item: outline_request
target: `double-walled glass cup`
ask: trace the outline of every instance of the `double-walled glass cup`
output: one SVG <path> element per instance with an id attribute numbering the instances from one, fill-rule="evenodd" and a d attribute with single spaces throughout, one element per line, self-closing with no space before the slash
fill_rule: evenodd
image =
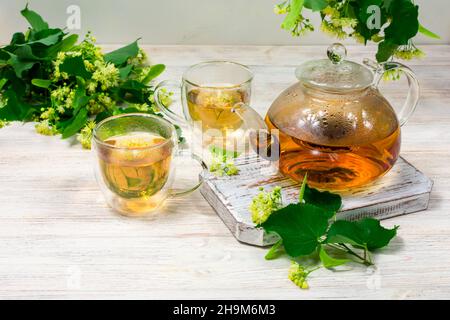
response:
<path id="1" fill-rule="evenodd" d="M 181 83 L 177 81 L 163 81 L 157 87 L 154 94 L 156 103 L 161 112 L 174 122 L 181 126 L 188 127 L 193 130 L 195 139 L 201 140 L 202 148 L 213 144 L 224 146 L 230 145 L 234 146 L 242 140 L 244 122 L 233 110 L 236 106 L 250 103 L 251 91 L 251 84 L 253 75 L 249 68 L 238 63 L 226 61 L 208 61 L 191 66 L 183 75 Z M 179 115 L 165 105 L 164 98 L 168 91 L 180 93 L 180 100 L 182 105 L 183 115 Z"/>
<path id="2" fill-rule="evenodd" d="M 178 138 L 175 128 L 171 123 L 160 117 L 147 114 L 125 114 L 108 118 L 99 123 L 94 130 L 93 137 L 93 151 L 96 156 L 95 167 L 96 177 L 101 190 L 105 197 L 107 202 L 112 208 L 125 215 L 132 216 L 141 216 L 151 212 L 160 207 L 167 198 L 189 194 L 198 188 L 202 184 L 201 177 L 197 184 L 186 190 L 173 190 L 177 159 L 186 162 L 192 157 L 199 163 L 201 168 L 205 168 L 203 162 L 191 154 L 188 150 L 180 151 L 178 147 Z"/>

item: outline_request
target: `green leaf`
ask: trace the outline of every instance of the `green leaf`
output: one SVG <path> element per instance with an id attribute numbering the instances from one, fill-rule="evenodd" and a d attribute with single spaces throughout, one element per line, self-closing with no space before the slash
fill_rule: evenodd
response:
<path id="1" fill-rule="evenodd" d="M 24 72 L 30 70 L 36 63 L 36 61 L 24 61 L 15 55 L 11 54 L 11 58 L 8 61 L 9 63 L 13 68 L 18 78 L 22 78 L 23 71 Z"/>
<path id="2" fill-rule="evenodd" d="M 45 46 L 49 46 L 53 45 L 57 43 L 61 40 L 64 35 L 63 31 L 60 29 L 46 29 L 39 32 L 34 33 L 33 38 L 34 39 L 29 42 L 28 42 L 23 45 L 41 44 Z"/>
<path id="3" fill-rule="evenodd" d="M 301 13 L 303 6 L 304 0 L 291 0 L 290 9 L 284 20 L 281 25 L 282 28 L 287 30 L 291 30 L 292 29 L 296 26 L 297 20 Z"/>
<path id="4" fill-rule="evenodd" d="M 261 225 L 268 232 L 276 232 L 282 239 L 286 252 L 292 257 L 308 255 L 315 251 L 320 243 L 320 239 L 326 232 L 328 225 L 328 219 L 324 211 L 320 208 L 307 204 L 291 204 L 275 212 Z"/>
<path id="5" fill-rule="evenodd" d="M 303 198 L 306 203 L 314 205 L 323 209 L 326 213 L 328 218 L 332 218 L 335 214 L 341 207 L 342 203 L 341 197 L 339 195 L 331 193 L 327 191 L 321 192 L 306 185 L 305 187 L 304 194 Z"/>
<path id="6" fill-rule="evenodd" d="M 160 75 L 165 69 L 165 65 L 161 64 L 152 65 L 148 73 L 142 82 L 145 84 L 147 84 L 154 79 Z"/>
<path id="7" fill-rule="evenodd" d="M 85 88 L 79 84 L 79 86 L 75 92 L 75 94 L 73 102 L 73 110 L 74 108 L 73 114 L 76 115 L 82 107 L 84 107 L 88 103 L 90 99 L 85 93 Z"/>
<path id="8" fill-rule="evenodd" d="M 133 67 L 133 65 L 129 64 L 131 65 L 128 65 L 124 67 L 119 69 L 119 75 L 121 79 L 126 79 L 129 75 Z"/>
<path id="9" fill-rule="evenodd" d="M 230 151 L 219 147 L 214 145 L 213 145 L 209 147 L 209 150 L 212 155 L 218 157 L 218 158 L 231 159 L 237 158 L 240 154 L 240 152 L 236 151 Z"/>
<path id="10" fill-rule="evenodd" d="M 126 62 L 129 58 L 136 57 L 139 52 L 139 48 L 136 39 L 136 41 L 126 46 L 109 53 L 104 56 L 105 60 L 106 61 L 112 63 L 117 66 L 121 65 Z"/>
<path id="11" fill-rule="evenodd" d="M 440 39 L 442 38 L 438 35 L 429 30 L 423 26 L 424 25 L 419 24 L 419 32 L 428 37 L 436 39 Z"/>
<path id="12" fill-rule="evenodd" d="M 308 9 L 310 9 L 314 12 L 323 10 L 324 9 L 328 6 L 328 2 L 325 0 L 304 0 L 304 7 Z"/>
<path id="13" fill-rule="evenodd" d="M 418 13 L 418 6 L 414 5 L 410 0 L 396 0 L 391 4 L 390 9 L 392 13 L 392 20 L 389 26 L 385 30 L 385 38 L 398 45 L 406 45 L 410 39 L 414 37 L 418 32 L 419 28 Z"/>
<path id="14" fill-rule="evenodd" d="M 4 79 L 6 78 L 0 80 L 0 92 L 4 86 L 8 81 L 8 79 Z"/>
<path id="15" fill-rule="evenodd" d="M 142 83 L 138 81 L 134 80 L 127 80 L 118 87 L 116 94 L 117 98 L 130 103 L 137 103 L 139 104 L 146 103 L 146 97 L 148 96 L 146 93 L 148 87 Z"/>
<path id="16" fill-rule="evenodd" d="M 87 116 L 88 114 L 88 110 L 84 108 L 79 111 L 79 112 L 73 120 L 64 130 L 62 136 L 63 139 L 69 138 L 79 132 L 79 130 L 83 128 L 85 125 L 88 118 Z"/>
<path id="17" fill-rule="evenodd" d="M 282 250 L 282 245 L 283 243 L 281 239 L 274 244 L 265 256 L 266 261 L 267 260 L 271 260 L 275 259 L 281 254 Z"/>
<path id="18" fill-rule="evenodd" d="M 46 50 L 45 55 L 51 57 L 56 57 L 57 53 L 60 52 L 65 52 L 70 50 L 77 43 L 78 39 L 78 35 L 74 34 L 68 36 L 58 43 L 50 47 Z"/>
<path id="19" fill-rule="evenodd" d="M 349 262 L 351 261 L 348 259 L 339 259 L 331 257 L 325 250 L 323 246 L 320 246 L 319 256 L 322 263 L 325 268 L 332 268 L 343 265 Z"/>
<path id="20" fill-rule="evenodd" d="M 17 95 L 13 90 L 9 89 L 3 95 L 7 98 L 7 102 L 5 106 L 0 109 L 0 119 L 8 121 L 18 121 L 27 120 L 31 115 L 34 111 L 34 108 L 30 105 L 20 100 L 20 99 Z"/>
<path id="21" fill-rule="evenodd" d="M 378 50 L 376 54 L 376 58 L 379 63 L 387 61 L 394 53 L 395 51 L 399 46 L 387 40 L 383 40 L 385 41 L 381 41 L 378 45 Z"/>
<path id="22" fill-rule="evenodd" d="M 304 196 L 305 190 L 307 186 L 307 178 L 308 174 L 306 173 L 303 180 L 300 190 L 299 195 L 299 203 L 303 203 L 304 201 Z"/>
<path id="23" fill-rule="evenodd" d="M 64 61 L 60 66 L 60 70 L 61 72 L 65 72 L 69 75 L 80 77 L 86 79 L 90 79 L 92 75 L 91 73 L 87 71 L 84 64 L 83 59 L 80 55 L 76 57 L 67 57 Z"/>
<path id="24" fill-rule="evenodd" d="M 45 60 L 45 58 L 42 58 L 37 56 L 33 53 L 32 48 L 28 45 L 18 47 L 14 52 L 14 56 L 15 54 L 18 58 L 19 59 L 23 61 L 38 61 Z"/>
<path id="25" fill-rule="evenodd" d="M 49 88 L 52 83 L 52 81 L 51 80 L 37 79 L 32 79 L 32 81 L 31 81 L 34 86 L 42 88 Z"/>
<path id="26" fill-rule="evenodd" d="M 346 243 L 361 248 L 366 248 L 370 251 L 384 247 L 388 245 L 392 238 L 396 236 L 398 225 L 392 229 L 387 229 L 381 226 L 378 220 L 370 218 L 366 218 L 359 221 L 353 222 L 341 220 L 334 222 L 331 226 L 327 234 L 326 243 Z"/>
<path id="27" fill-rule="evenodd" d="M 28 9 L 28 3 L 25 8 L 21 12 L 22 16 L 24 16 L 31 26 L 35 31 L 40 31 L 49 28 L 48 23 L 44 21 L 42 17 L 40 15 L 33 11 Z"/>

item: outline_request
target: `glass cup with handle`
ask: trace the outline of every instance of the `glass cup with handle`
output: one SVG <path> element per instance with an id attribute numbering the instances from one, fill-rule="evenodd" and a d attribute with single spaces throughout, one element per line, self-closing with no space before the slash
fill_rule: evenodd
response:
<path id="1" fill-rule="evenodd" d="M 191 187 L 184 190 L 174 190 L 175 174 L 176 168 L 180 166 L 177 160 L 181 160 L 184 168 L 187 162 L 193 159 L 199 164 L 201 170 L 206 168 L 205 164 L 188 150 L 180 150 L 178 144 L 178 138 L 175 127 L 168 121 L 158 116 L 146 114 L 137 113 L 114 116 L 101 121 L 93 131 L 93 151 L 96 155 L 95 170 L 97 180 L 101 190 L 110 206 L 117 211 L 128 216 L 143 216 L 159 208 L 167 198 L 186 195 L 197 189 L 202 183 L 201 174 L 198 182 Z"/>
<path id="2" fill-rule="evenodd" d="M 232 109 L 250 103 L 253 74 L 248 67 L 238 63 L 227 61 L 208 61 L 191 66 L 184 72 L 181 82 L 175 81 L 163 81 L 156 88 L 154 95 L 156 104 L 161 112 L 178 125 L 190 128 L 196 140 L 201 139 L 202 148 L 212 145 L 218 145 L 225 148 L 237 147 L 241 144 L 244 131 L 244 122 Z M 163 100 L 168 91 L 179 92 L 183 115 L 179 115 L 167 107 Z"/>

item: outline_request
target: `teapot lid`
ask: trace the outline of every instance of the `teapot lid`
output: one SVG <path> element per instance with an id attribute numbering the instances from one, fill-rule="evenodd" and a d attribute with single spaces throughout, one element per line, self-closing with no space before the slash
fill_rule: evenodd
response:
<path id="1" fill-rule="evenodd" d="M 365 88 L 372 84 L 374 78 L 373 74 L 369 69 L 362 65 L 351 61 L 345 60 L 347 53 L 345 46 L 339 43 L 335 43 L 330 46 L 327 51 L 328 59 L 313 60 L 302 64 L 295 71 L 296 76 L 302 83 L 315 87 L 335 91 L 360 89 Z"/>

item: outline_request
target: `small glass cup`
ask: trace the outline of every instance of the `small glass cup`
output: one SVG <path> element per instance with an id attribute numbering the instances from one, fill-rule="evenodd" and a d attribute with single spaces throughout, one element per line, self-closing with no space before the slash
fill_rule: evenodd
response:
<path id="1" fill-rule="evenodd" d="M 206 167 L 202 160 L 195 156 L 188 150 L 179 150 L 178 143 L 178 138 L 175 127 L 169 122 L 162 118 L 154 115 L 136 113 L 114 116 L 101 121 L 93 131 L 93 151 L 96 155 L 95 168 L 96 178 L 109 206 L 121 213 L 128 216 L 143 216 L 159 208 L 168 197 L 174 197 L 189 194 L 198 188 L 202 183 L 201 174 L 197 184 L 186 190 L 174 190 L 173 186 L 175 179 L 176 159 L 184 159 L 184 163 L 190 157 L 197 161 L 204 170 Z"/>
<path id="2" fill-rule="evenodd" d="M 244 121 L 232 110 L 242 105 L 250 103 L 253 74 L 247 66 L 238 63 L 227 61 L 208 61 L 191 66 L 184 72 L 181 82 L 169 80 L 163 81 L 156 87 L 154 95 L 157 106 L 170 120 L 179 125 L 190 128 L 193 132 L 192 136 L 197 140 L 201 139 L 201 146 L 204 148 L 214 144 L 225 148 L 234 147 L 242 142 Z M 182 115 L 177 114 L 171 106 L 170 110 L 164 102 L 167 92 L 180 93 L 178 100 L 182 106 Z M 195 142 L 194 148 L 200 143 Z"/>

